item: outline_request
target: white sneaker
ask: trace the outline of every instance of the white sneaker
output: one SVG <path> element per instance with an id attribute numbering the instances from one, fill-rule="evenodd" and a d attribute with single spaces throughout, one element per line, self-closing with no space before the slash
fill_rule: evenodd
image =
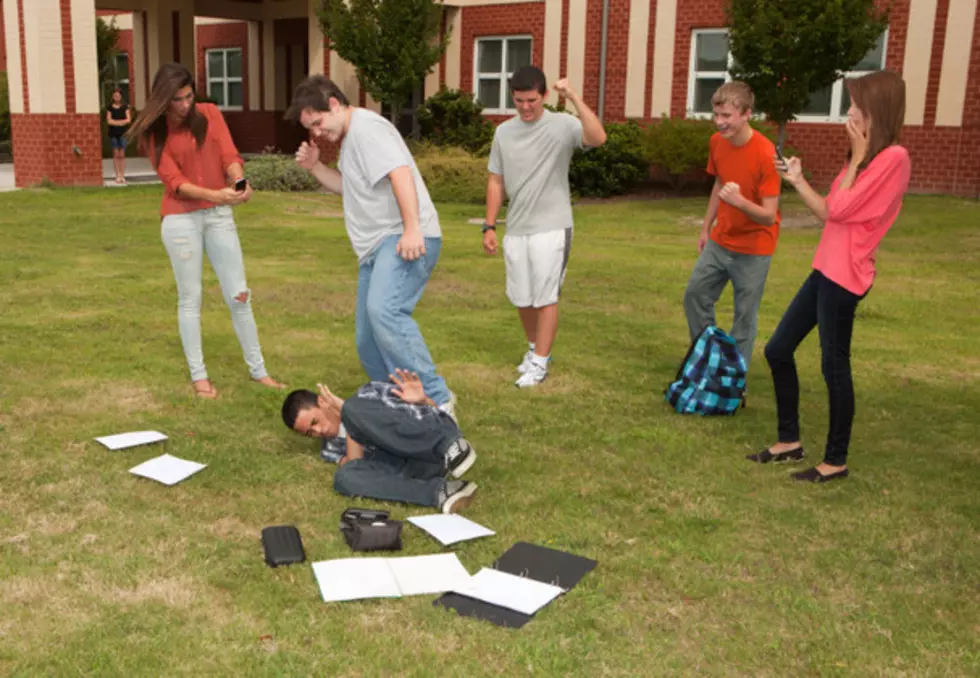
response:
<path id="1" fill-rule="evenodd" d="M 443 514 L 452 514 L 466 508 L 472 503 L 474 495 L 477 489 L 477 485 L 472 482 L 457 480 L 452 480 L 447 482 L 440 494 L 440 509 Z"/>
<path id="2" fill-rule="evenodd" d="M 438 409 L 447 414 L 456 422 L 458 423 L 455 412 L 455 407 L 457 403 L 457 398 L 454 392 L 450 391 L 450 399 L 448 402 L 438 406 Z"/>
<path id="3" fill-rule="evenodd" d="M 526 373 L 532 364 L 532 359 L 535 353 L 531 350 L 528 350 L 523 357 L 522 361 L 516 369 L 517 372 L 522 375 Z"/>
<path id="4" fill-rule="evenodd" d="M 519 388 L 527 388 L 536 386 L 545 380 L 548 372 L 546 367 L 542 367 L 532 362 L 527 370 L 514 384 Z"/>

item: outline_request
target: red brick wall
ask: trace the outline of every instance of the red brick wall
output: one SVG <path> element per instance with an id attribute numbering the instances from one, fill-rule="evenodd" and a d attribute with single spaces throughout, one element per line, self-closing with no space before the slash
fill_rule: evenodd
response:
<path id="1" fill-rule="evenodd" d="M 243 21 L 233 23 L 201 25 L 196 27 L 197 45 L 196 43 L 197 75 L 198 79 L 197 90 L 202 96 L 207 93 L 207 79 L 206 50 L 216 48 L 237 48 L 242 50 L 242 79 L 243 91 L 242 96 L 243 110 L 249 111 L 249 88 L 251 84 L 247 76 L 248 52 L 248 24 Z"/>
<path id="2" fill-rule="evenodd" d="M 58 184 L 75 185 L 102 185 L 101 134 L 99 114 L 11 114 L 11 121 L 16 186 L 21 187 L 36 185 L 46 178 Z M 80 147 L 81 155 L 76 155 L 73 151 L 74 146 Z"/>
<path id="3" fill-rule="evenodd" d="M 473 92 L 474 46 L 476 38 L 483 36 L 532 35 L 532 63 L 540 67 L 543 60 L 545 4 L 541 2 L 463 8 L 460 34 L 461 46 L 461 90 Z"/>

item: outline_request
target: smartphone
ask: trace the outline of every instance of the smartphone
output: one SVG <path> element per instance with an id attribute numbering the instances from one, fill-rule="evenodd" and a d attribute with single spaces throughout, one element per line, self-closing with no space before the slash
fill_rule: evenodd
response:
<path id="1" fill-rule="evenodd" d="M 785 159 L 782 153 L 782 148 L 781 144 L 777 144 L 776 149 L 776 154 L 779 161 L 785 164 Z"/>
<path id="2" fill-rule="evenodd" d="M 235 182 L 234 187 L 235 191 L 240 192 L 244 192 L 247 187 L 247 179 L 241 178 Z"/>

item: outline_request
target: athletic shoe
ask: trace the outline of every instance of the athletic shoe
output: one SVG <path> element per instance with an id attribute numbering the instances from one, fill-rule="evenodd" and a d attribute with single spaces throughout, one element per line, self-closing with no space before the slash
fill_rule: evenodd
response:
<path id="1" fill-rule="evenodd" d="M 448 402 L 438 406 L 439 410 L 449 415 L 454 421 L 458 423 L 455 412 L 455 407 L 457 403 L 457 398 L 454 392 L 450 392 L 450 399 Z"/>
<path id="2" fill-rule="evenodd" d="M 521 362 L 516 369 L 517 372 L 522 375 L 526 373 L 530 367 L 532 363 L 532 359 L 534 355 L 534 351 L 528 350 L 523 357 Z"/>
<path id="3" fill-rule="evenodd" d="M 533 362 L 529 368 L 515 383 L 518 388 L 527 388 L 536 386 L 545 380 L 548 372 L 546 368 L 541 367 Z"/>
<path id="4" fill-rule="evenodd" d="M 442 513 L 447 514 L 457 513 L 459 511 L 466 508 L 472 503 L 477 487 L 476 483 L 458 480 L 450 480 L 446 482 L 444 489 L 440 493 L 440 509 Z"/>
<path id="5" fill-rule="evenodd" d="M 470 443 L 464 438 L 460 437 L 450 445 L 445 454 L 447 473 L 451 474 L 453 478 L 459 478 L 471 468 L 475 461 L 477 456 Z"/>

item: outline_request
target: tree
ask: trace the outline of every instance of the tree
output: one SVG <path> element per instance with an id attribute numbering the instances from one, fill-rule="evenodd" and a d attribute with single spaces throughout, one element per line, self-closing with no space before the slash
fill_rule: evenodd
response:
<path id="1" fill-rule="evenodd" d="M 756 110 L 763 112 L 779 127 L 778 144 L 782 147 L 787 122 L 793 120 L 808 104 L 811 94 L 831 85 L 871 50 L 888 25 L 888 10 L 877 0 L 730 0 L 726 8 L 729 27 L 729 44 L 734 63 L 729 71 L 733 78 L 746 82 L 755 94 Z"/>
<path id="2" fill-rule="evenodd" d="M 392 122 L 396 121 L 404 102 L 410 101 L 414 91 L 441 58 L 449 42 L 449 31 L 439 37 L 443 14 L 442 4 L 433 0 L 323 0 L 319 14 L 322 30 L 339 56 L 354 66 L 361 84 L 371 97 L 390 106 Z"/>
<path id="3" fill-rule="evenodd" d="M 117 44 L 119 32 L 114 19 L 108 23 L 98 16 L 96 22 L 96 39 L 99 79 L 100 90 L 103 103 L 108 100 L 108 95 L 118 79 L 115 70 L 116 56 L 120 53 Z"/>

